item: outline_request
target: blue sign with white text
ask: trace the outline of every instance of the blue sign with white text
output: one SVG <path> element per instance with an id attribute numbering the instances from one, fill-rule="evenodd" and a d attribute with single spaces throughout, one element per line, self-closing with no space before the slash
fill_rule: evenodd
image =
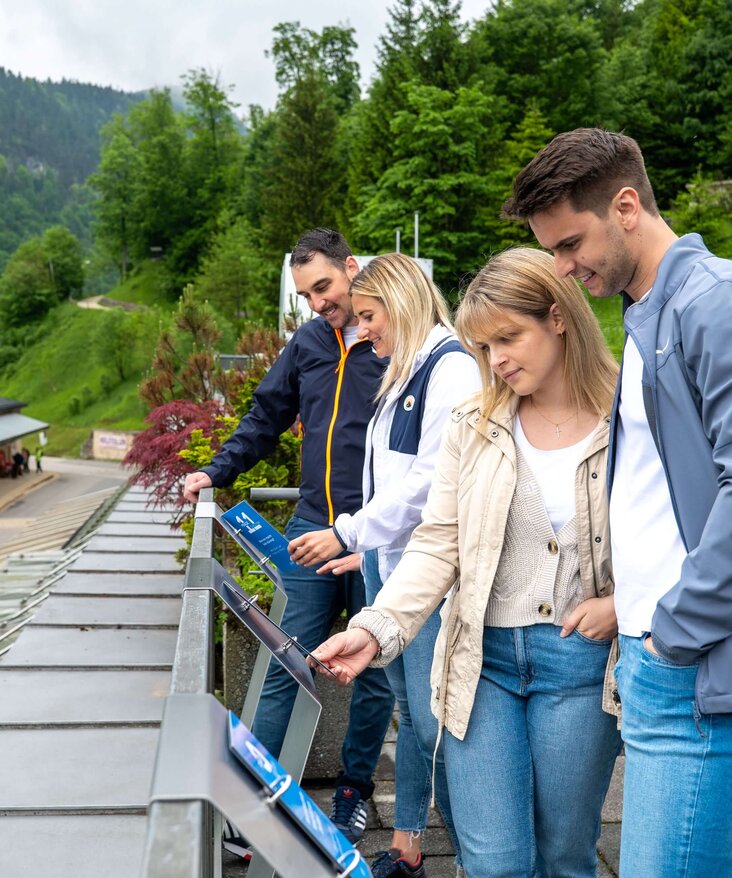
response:
<path id="1" fill-rule="evenodd" d="M 266 559 L 280 571 L 294 570 L 297 566 L 291 559 L 287 548 L 288 542 L 285 537 L 281 534 L 246 501 L 243 501 L 222 514 L 222 518 L 234 531 L 239 532 L 264 555 Z"/>
<path id="2" fill-rule="evenodd" d="M 341 874 L 362 878 L 371 878 L 371 871 L 358 852 L 309 796 L 255 737 L 231 710 L 229 716 L 229 749 L 262 784 L 269 792 L 273 801 L 277 801 L 321 850 L 338 868 Z"/>

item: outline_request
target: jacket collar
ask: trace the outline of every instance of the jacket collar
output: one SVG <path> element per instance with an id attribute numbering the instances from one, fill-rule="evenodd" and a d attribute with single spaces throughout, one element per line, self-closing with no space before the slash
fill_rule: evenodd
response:
<path id="1" fill-rule="evenodd" d="M 672 243 L 661 260 L 650 294 L 642 301 L 631 305 L 627 310 L 626 320 L 632 325 L 636 325 L 661 309 L 666 302 L 674 296 L 687 277 L 690 271 L 698 261 L 711 255 L 700 235 L 693 233 L 682 236 Z"/>
<path id="2" fill-rule="evenodd" d="M 476 396 L 470 400 L 465 409 L 469 416 L 469 424 L 484 436 L 504 450 L 514 447 L 513 436 L 513 426 L 520 399 L 517 395 L 512 397 L 507 404 L 494 411 L 490 418 L 484 418 L 480 411 L 480 397 Z M 582 459 L 583 461 L 604 448 L 608 445 L 610 416 L 602 416 L 598 422 L 592 440 L 585 450 Z"/>
<path id="3" fill-rule="evenodd" d="M 404 382 L 397 387 L 392 387 L 387 394 L 387 399 L 396 398 L 401 394 L 407 384 L 416 373 L 424 364 L 433 350 L 439 343 L 449 339 L 457 338 L 451 330 L 440 324 L 436 324 L 431 330 L 415 356 L 409 374 Z"/>

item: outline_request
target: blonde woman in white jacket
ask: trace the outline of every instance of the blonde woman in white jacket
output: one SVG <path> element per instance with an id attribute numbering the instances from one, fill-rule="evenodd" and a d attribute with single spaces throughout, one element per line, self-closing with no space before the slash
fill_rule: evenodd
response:
<path id="1" fill-rule="evenodd" d="M 464 867 L 469 878 L 595 878 L 597 865 L 595 844 L 600 832 L 601 808 L 620 743 L 615 719 L 602 711 L 605 672 L 616 630 L 609 548 L 605 466 L 609 418 L 617 371 L 592 313 L 574 278 L 557 279 L 549 254 L 525 248 L 500 253 L 472 280 L 455 319 L 459 336 L 476 357 L 482 374 L 483 394 L 454 413 L 444 441 L 423 518 L 395 570 L 372 605 L 353 618 L 348 631 L 329 640 L 315 652 L 346 683 L 372 662 L 387 663 L 406 646 L 450 589 L 432 671 L 432 708 L 442 728 L 447 779 Z"/>
<path id="2" fill-rule="evenodd" d="M 333 528 L 311 532 L 290 542 L 292 559 L 307 565 L 322 564 L 346 551 L 362 553 L 367 602 L 372 602 L 397 563 L 421 515 L 432 480 L 435 461 L 452 408 L 481 386 L 477 362 L 463 350 L 455 337 L 444 298 L 415 261 L 400 253 L 375 257 L 353 280 L 351 290 L 353 308 L 359 322 L 358 336 L 370 340 L 378 356 L 391 358 L 378 394 L 378 406 L 367 432 L 363 486 L 364 506 L 356 515 L 339 514 Z M 437 738 L 437 723 L 430 710 L 430 668 L 440 621 L 436 611 L 403 655 L 385 670 L 399 704 L 400 716 L 396 756 L 396 791 L 394 831 L 389 851 L 380 852 L 371 866 L 375 878 L 408 875 L 422 878 L 421 834 L 425 829 L 431 791 L 432 757 Z M 435 767 L 436 799 L 459 856 L 441 751 Z M 320 570 L 338 572 L 354 559 L 331 560 Z"/>

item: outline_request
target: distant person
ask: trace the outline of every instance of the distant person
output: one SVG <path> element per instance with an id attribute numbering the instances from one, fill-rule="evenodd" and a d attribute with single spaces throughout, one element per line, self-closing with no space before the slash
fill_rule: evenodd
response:
<path id="1" fill-rule="evenodd" d="M 400 560 L 371 605 L 351 620 L 348 631 L 333 636 L 314 653 L 347 682 L 373 661 L 385 665 L 406 649 L 448 591 L 432 669 L 432 708 L 441 727 L 451 807 L 467 878 L 596 878 L 602 806 L 620 744 L 616 718 L 603 710 L 605 676 L 616 628 L 610 560 L 605 472 L 610 411 L 617 369 L 590 308 L 574 280 L 556 278 L 550 255 L 523 247 L 498 254 L 474 277 L 457 311 L 456 329 L 465 347 L 474 354 L 482 373 L 482 391 L 452 413 L 422 518 Z"/>
<path id="2" fill-rule="evenodd" d="M 43 446 L 38 445 L 35 450 L 35 454 L 36 472 L 42 472 L 42 460 L 44 453 Z"/>
<path id="3" fill-rule="evenodd" d="M 432 481 L 439 448 L 453 408 L 480 388 L 480 375 L 474 359 L 466 353 L 455 337 L 444 297 L 415 261 L 400 253 L 375 257 L 351 282 L 351 297 L 359 328 L 359 337 L 367 339 L 378 357 L 390 359 L 377 396 L 378 407 L 367 433 L 364 475 L 364 507 L 355 514 L 340 514 L 331 530 L 318 530 L 290 542 L 292 559 L 310 566 L 324 564 L 322 571 L 337 569 L 344 563 L 336 557 L 344 550 L 362 552 L 367 601 L 371 603 L 398 562 L 421 515 Z M 396 753 L 394 832 L 387 850 L 378 852 L 371 868 L 373 878 L 424 877 L 420 838 L 425 829 L 432 786 L 432 769 L 438 733 L 437 722 L 430 710 L 430 670 L 440 622 L 438 609 L 434 611 L 413 642 L 385 669 L 400 708 Z M 453 823 L 441 747 L 435 757 L 435 797 L 459 858 L 459 846 Z"/>
<path id="4" fill-rule="evenodd" d="M 559 134 L 518 174 L 505 213 L 528 222 L 541 246 L 553 252 L 558 276 L 579 278 L 595 298 L 624 294 L 626 339 L 609 455 L 610 527 L 621 657 L 615 670 L 622 707 L 622 728 L 626 757 L 620 866 L 622 878 L 727 878 L 732 875 L 732 461 L 732 261 L 714 256 L 696 233 L 678 237 L 660 215 L 639 146 L 632 138 L 592 127 Z"/>
<path id="5" fill-rule="evenodd" d="M 304 432 L 299 502 L 284 532 L 288 540 L 317 529 L 329 530 L 340 513 L 356 513 L 361 507 L 365 436 L 385 367 L 367 340 L 357 338 L 358 329 L 349 294 L 350 283 L 360 269 L 346 241 L 339 232 L 319 227 L 303 235 L 292 252 L 290 266 L 297 291 L 318 315 L 298 328 L 254 393 L 252 407 L 208 467 L 185 478 L 184 497 L 195 503 L 201 488 L 227 486 L 274 450 L 280 435 L 300 416 Z M 358 842 L 365 827 L 368 799 L 374 791 L 373 777 L 395 702 L 383 669 L 372 669 L 354 690 L 342 752 L 343 771 L 336 783 L 331 818 L 352 842 Z M 301 567 L 283 575 L 288 601 L 281 626 L 309 650 L 322 642 L 344 609 L 350 618 L 365 604 L 364 580 L 359 570 L 321 576 L 313 570 Z M 278 662 L 272 661 L 263 689 L 252 732 L 275 756 L 280 753 L 298 685 Z M 236 853 L 235 844 L 225 839 L 224 846 Z"/>
<path id="6" fill-rule="evenodd" d="M 23 465 L 23 469 L 25 473 L 29 473 L 29 464 L 30 452 L 28 448 L 24 447 L 21 450 L 24 460 Z"/>
<path id="7" fill-rule="evenodd" d="M 12 478 L 15 478 L 23 474 L 24 466 L 24 455 L 20 452 L 15 452 L 12 456 Z"/>

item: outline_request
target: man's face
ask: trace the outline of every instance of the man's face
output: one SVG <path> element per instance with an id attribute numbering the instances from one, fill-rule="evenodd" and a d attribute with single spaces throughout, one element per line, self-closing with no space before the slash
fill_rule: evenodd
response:
<path id="1" fill-rule="evenodd" d="M 356 260 L 352 257 L 347 258 L 344 269 L 334 264 L 323 253 L 316 253 L 309 263 L 291 268 L 298 295 L 306 299 L 311 309 L 327 320 L 333 329 L 341 329 L 356 322 L 350 300 L 349 291 L 351 281 L 359 269 Z"/>
<path id="2" fill-rule="evenodd" d="M 606 217 L 601 217 L 590 211 L 577 211 L 565 200 L 531 217 L 529 223 L 539 244 L 554 254 L 556 274 L 561 278 L 571 276 L 581 281 L 593 297 L 600 298 L 609 297 L 630 288 L 637 268 L 637 261 L 629 250 L 625 231 L 611 206 Z"/>

